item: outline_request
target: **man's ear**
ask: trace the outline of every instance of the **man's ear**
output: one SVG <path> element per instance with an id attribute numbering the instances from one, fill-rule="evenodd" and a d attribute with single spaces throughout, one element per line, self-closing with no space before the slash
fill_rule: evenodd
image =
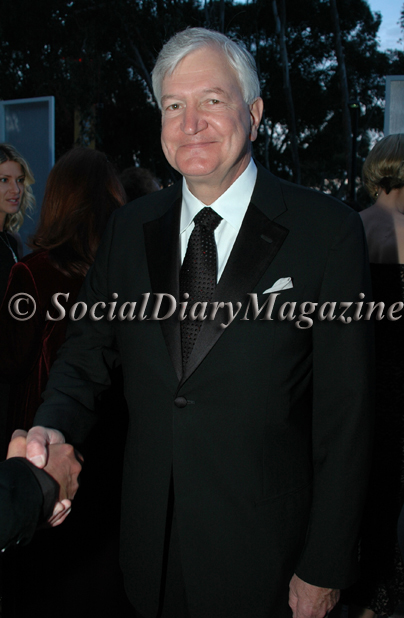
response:
<path id="1" fill-rule="evenodd" d="M 258 97 L 249 107 L 250 111 L 251 126 L 250 135 L 250 139 L 252 142 L 256 140 L 258 132 L 259 125 L 262 117 L 264 107 L 262 98 Z"/>

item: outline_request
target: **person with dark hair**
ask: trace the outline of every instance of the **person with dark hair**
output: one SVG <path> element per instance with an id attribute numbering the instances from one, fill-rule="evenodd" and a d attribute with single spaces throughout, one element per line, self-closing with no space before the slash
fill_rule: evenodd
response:
<path id="1" fill-rule="evenodd" d="M 404 503 L 404 357 L 402 347 L 404 339 L 404 320 L 393 314 L 392 319 L 386 318 L 375 322 L 376 356 L 376 414 L 375 437 L 370 481 L 361 534 L 361 578 L 346 594 L 350 618 L 373 618 L 377 615 L 385 618 L 392 615 L 398 605 L 404 601 L 404 564 L 397 535 L 397 526 L 401 509 Z M 389 135 L 377 142 L 369 154 L 363 166 L 363 183 L 375 203 L 360 213 L 363 221 L 369 250 L 374 300 L 390 307 L 396 303 L 404 303 L 404 133 Z"/>
<path id="2" fill-rule="evenodd" d="M 58 315 L 52 303 L 54 293 L 63 293 L 63 305 L 67 313 L 75 301 L 85 275 L 93 260 L 104 229 L 112 212 L 126 202 L 125 192 L 112 165 L 103 153 L 90 149 L 78 147 L 71 150 L 59 159 L 51 171 L 47 181 L 38 228 L 28 244 L 34 251 L 13 267 L 4 301 L 0 311 L 0 330 L 1 334 L 0 361 L 2 379 L 6 379 L 19 386 L 10 394 L 9 415 L 9 435 L 16 428 L 29 429 L 47 381 L 50 368 L 65 337 L 67 320 L 54 321 L 46 319 L 48 311 L 52 317 Z M 11 316 L 8 305 L 14 295 L 23 292 L 29 295 L 27 304 L 19 303 L 22 310 L 30 311 L 36 303 L 35 314 L 28 320 L 17 320 Z"/>
<path id="3" fill-rule="evenodd" d="M 0 374 L 2 380 L 8 379 L 11 385 L 8 412 L 8 435 L 18 428 L 29 429 L 45 388 L 50 369 L 65 338 L 69 312 L 74 304 L 85 276 L 93 261 L 105 227 L 112 213 L 126 202 L 126 195 L 113 166 L 102 152 L 77 146 L 58 159 L 48 178 L 38 228 L 29 243 L 33 251 L 13 267 L 4 301 L 0 311 Z M 70 582 L 73 590 L 59 606 L 58 613 L 60 617 L 72 615 L 71 603 L 75 604 L 73 615 L 83 617 L 90 615 L 88 593 L 92 586 L 104 586 L 103 596 L 90 601 L 94 610 L 99 599 L 98 614 L 112 602 L 118 606 L 121 598 L 126 604 L 118 563 L 117 539 L 120 509 L 120 476 L 123 445 L 117 441 L 112 469 L 118 480 L 111 491 L 98 526 L 89 528 L 88 517 L 96 517 L 97 499 L 100 484 L 109 474 L 97 450 L 86 444 L 80 445 L 86 464 L 82 477 L 83 484 L 89 483 L 94 492 L 84 492 L 75 502 L 75 514 L 61 527 L 46 536 L 46 540 L 34 538 L 30 545 L 7 559 L 4 605 L 10 618 L 27 615 L 29 611 L 47 618 L 54 616 L 54 600 Z M 57 562 L 58 568 L 47 574 L 49 593 L 45 602 L 37 596 L 38 582 L 47 566 Z M 111 393 L 109 400 L 97 403 L 100 416 L 113 405 L 124 407 L 123 398 L 113 398 Z M 110 436 L 101 422 L 97 429 L 99 444 Z M 79 563 L 82 577 L 72 582 L 72 563 Z M 67 317 L 62 320 L 53 300 L 55 293 Z M 105 583 L 100 583 L 107 577 L 105 564 L 111 570 Z M 25 589 L 25 595 L 19 595 L 19 585 Z M 14 302 L 23 295 L 24 300 Z"/>
<path id="4" fill-rule="evenodd" d="M 18 231 L 23 222 L 25 213 L 30 212 L 33 208 L 35 201 L 31 186 L 35 182 L 33 174 L 28 163 L 12 145 L 3 143 L 0 146 L 0 304 L 4 295 L 10 270 L 19 257 L 19 249 L 17 240 L 13 234 Z"/>
<path id="5" fill-rule="evenodd" d="M 103 153 L 89 148 L 76 147 L 60 158 L 50 173 L 45 192 L 38 229 L 30 242 L 31 249 L 48 251 L 50 262 L 59 270 L 70 276 L 84 276 L 94 259 L 97 248 L 108 220 L 113 211 L 126 201 L 125 192 L 112 165 Z"/>
<path id="6" fill-rule="evenodd" d="M 148 169 L 141 167 L 132 166 L 125 169 L 120 175 L 120 179 L 125 190 L 128 202 L 132 201 L 147 194 L 160 190 L 160 186 L 158 181 Z"/>

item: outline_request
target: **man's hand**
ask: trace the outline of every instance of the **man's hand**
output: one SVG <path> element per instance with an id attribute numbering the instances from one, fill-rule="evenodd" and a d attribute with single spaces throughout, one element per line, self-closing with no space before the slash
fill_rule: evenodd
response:
<path id="1" fill-rule="evenodd" d="M 325 618 L 337 603 L 340 595 L 339 590 L 327 588 L 323 588 L 312 585 L 303 581 L 295 574 L 292 578 L 289 587 L 289 604 L 293 612 L 293 618 Z"/>
<path id="2" fill-rule="evenodd" d="M 80 462 L 77 458 L 78 455 L 73 447 L 67 444 L 50 444 L 48 447 L 48 460 L 44 470 L 54 478 L 58 483 L 60 488 L 59 495 L 59 502 L 56 503 L 52 516 L 48 522 L 53 527 L 62 523 L 70 512 L 71 508 L 71 501 L 74 497 L 79 486 L 78 479 L 82 466 Z"/>
<path id="3" fill-rule="evenodd" d="M 66 499 L 71 500 L 73 499 L 79 487 L 78 478 L 82 468 L 81 463 L 83 458 L 75 451 L 74 447 L 68 444 L 55 444 L 48 447 L 48 461 L 44 469 L 49 474 L 57 481 L 60 487 L 59 496 L 60 501 Z"/>
<path id="4" fill-rule="evenodd" d="M 64 443 L 64 438 L 62 434 L 55 430 L 39 427 L 34 428 L 28 433 L 22 430 L 15 430 L 8 448 L 7 458 L 14 457 L 28 457 L 30 434 L 32 451 L 33 456 L 31 462 L 42 468 L 56 480 L 59 486 L 59 500 L 55 505 L 52 516 L 48 522 L 53 527 L 63 522 L 71 510 L 71 501 L 74 497 L 78 488 L 78 476 L 81 470 L 81 457 L 77 454 L 72 446 Z M 38 465 L 46 456 L 46 463 L 44 467 Z"/>
<path id="5" fill-rule="evenodd" d="M 43 468 L 46 466 L 48 459 L 48 445 L 65 443 L 65 439 L 62 433 L 57 430 L 40 426 L 35 426 L 29 430 L 27 437 L 27 443 L 26 458 L 39 468 Z"/>

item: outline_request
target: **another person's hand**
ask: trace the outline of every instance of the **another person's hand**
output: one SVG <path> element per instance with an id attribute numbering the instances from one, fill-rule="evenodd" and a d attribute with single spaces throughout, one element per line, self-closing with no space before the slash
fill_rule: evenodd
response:
<path id="1" fill-rule="evenodd" d="M 52 516 L 47 522 L 52 526 L 56 526 L 63 522 L 71 510 L 71 501 L 74 497 L 79 486 L 78 479 L 82 467 L 80 462 L 81 458 L 72 446 L 68 444 L 50 444 L 48 447 L 48 459 L 44 470 L 54 478 L 58 483 L 60 488 L 59 493 L 59 500 L 56 504 Z"/>
<path id="2" fill-rule="evenodd" d="M 291 580 L 289 588 L 289 604 L 293 612 L 293 618 L 325 618 L 338 602 L 340 594 L 339 590 L 327 588 L 323 588 L 312 585 L 303 581 L 295 573 Z"/>
<path id="3" fill-rule="evenodd" d="M 48 459 L 48 445 L 65 443 L 65 439 L 62 433 L 57 430 L 40 426 L 35 426 L 30 429 L 27 435 L 27 445 L 26 456 L 28 460 L 39 468 L 43 468 L 46 466 Z"/>

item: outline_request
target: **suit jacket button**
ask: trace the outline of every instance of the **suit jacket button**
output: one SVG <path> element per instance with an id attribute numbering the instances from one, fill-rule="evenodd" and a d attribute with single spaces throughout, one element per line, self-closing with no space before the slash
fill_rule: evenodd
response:
<path id="1" fill-rule="evenodd" d="M 175 399 L 174 403 L 178 408 L 182 408 L 186 407 L 188 402 L 186 398 L 181 396 L 180 396 Z"/>

